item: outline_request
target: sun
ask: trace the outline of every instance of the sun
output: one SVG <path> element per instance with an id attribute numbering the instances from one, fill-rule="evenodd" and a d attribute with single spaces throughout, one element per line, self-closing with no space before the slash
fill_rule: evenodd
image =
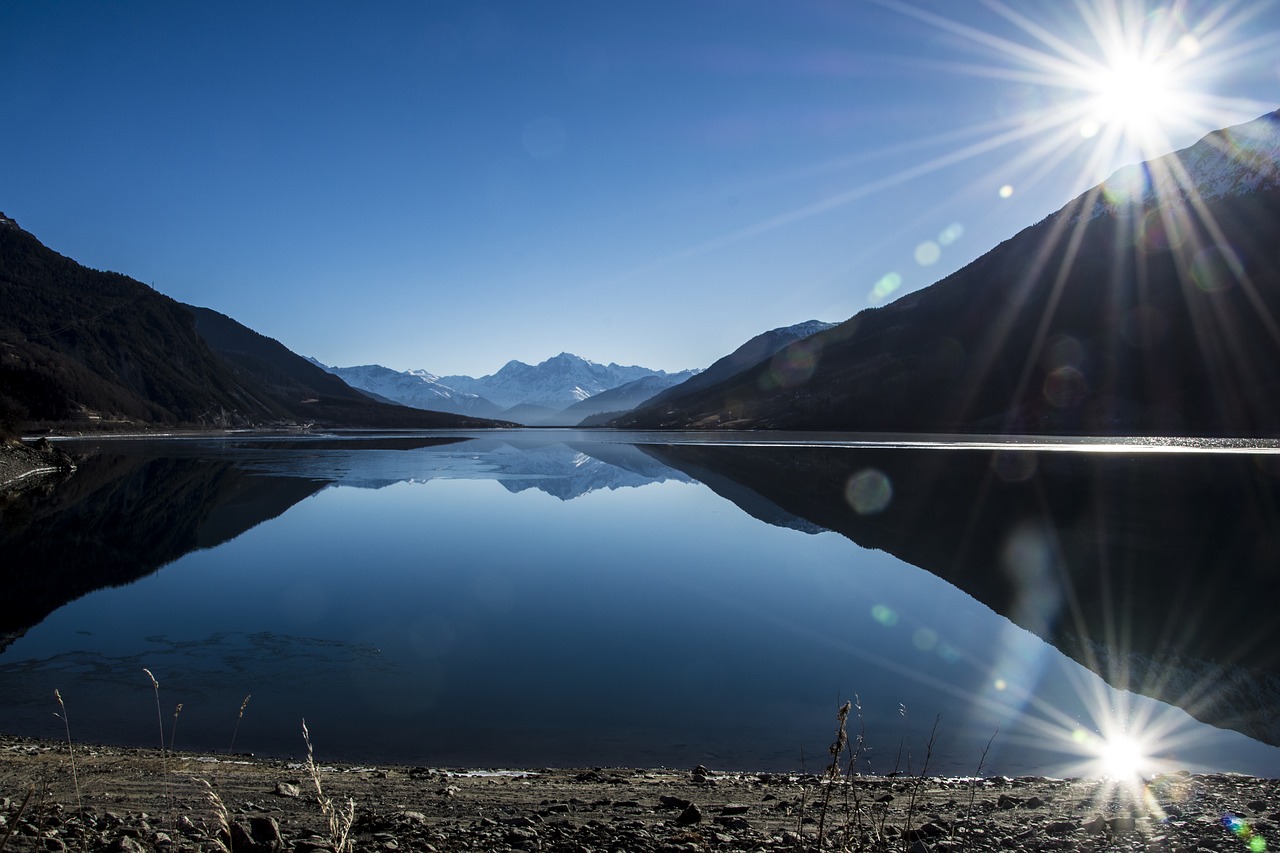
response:
<path id="1" fill-rule="evenodd" d="M 1091 96 L 1086 108 L 1086 117 L 1081 129 L 1082 136 L 1091 137 L 1104 127 L 1112 127 L 1126 139 L 1143 147 L 1163 136 L 1162 129 L 1168 121 L 1179 114 L 1179 98 L 1171 69 L 1157 62 L 1136 57 L 1122 56 L 1089 75 L 1086 81 L 1086 89 Z"/>
<path id="2" fill-rule="evenodd" d="M 1132 3 L 1096 4 L 1080 6 L 1088 35 L 1079 41 L 1079 50 L 1066 60 L 1063 84 L 1080 92 L 1080 134 L 1088 139 L 1101 133 L 1111 148 L 1133 152 L 1147 159 L 1167 152 L 1171 144 L 1171 131 L 1185 123 L 1189 114 L 1202 112 L 1201 96 L 1193 85 L 1205 70 L 1204 45 L 1195 27 L 1188 25 L 1180 7 L 1143 14 L 1143 7 Z"/>
<path id="3" fill-rule="evenodd" d="M 1149 760 L 1147 747 L 1139 740 L 1124 733 L 1114 733 L 1109 736 L 1099 740 L 1096 747 L 1097 751 L 1096 765 L 1101 774 L 1115 780 L 1130 780 L 1141 776 L 1148 768 Z"/>
<path id="4" fill-rule="evenodd" d="M 1196 134 L 1255 116 L 1275 106 L 1221 95 L 1215 89 L 1243 63 L 1260 61 L 1265 51 L 1274 51 L 1275 37 L 1251 34 L 1252 11 L 1242 4 L 1196 4 L 1188 0 L 1078 0 L 1042 4 L 1040 13 L 1006 0 L 981 0 L 994 23 L 982 27 L 919 7 L 914 0 L 875 0 L 880 4 L 939 29 L 980 58 L 975 62 L 951 61 L 942 65 L 958 73 L 1009 81 L 1027 107 L 1001 114 L 990 137 L 948 159 L 959 159 L 1014 143 L 1024 149 L 999 168 L 1027 168 L 1035 179 L 1069 158 L 1080 164 L 1079 190 L 1088 189 L 1124 165 L 1160 158 Z"/>
<path id="5" fill-rule="evenodd" d="M 1190 33 L 1171 32 L 1168 27 L 1146 22 L 1144 26 L 1126 25 L 1120 19 L 1103 26 L 1094 26 L 1100 56 L 1076 64 L 1067 76 L 1069 85 L 1076 87 L 1081 95 L 1079 133 L 1089 139 L 1101 133 L 1110 147 L 1117 150 L 1127 149 L 1147 159 L 1167 152 L 1170 147 L 1170 131 L 1184 123 L 1188 114 L 1200 111 L 1199 97 L 1189 87 L 1189 72 L 1202 51 L 1200 42 Z"/>
<path id="6" fill-rule="evenodd" d="M 1156 736 L 1142 733 L 1121 723 L 1121 715 L 1111 708 L 1100 707 L 1097 713 L 1099 731 L 1095 734 L 1078 727 L 1070 732 L 1070 750 L 1078 754 L 1081 760 L 1072 770 L 1073 774 L 1088 778 L 1105 779 L 1114 785 L 1129 786 L 1160 768 L 1162 762 L 1153 756 Z"/>

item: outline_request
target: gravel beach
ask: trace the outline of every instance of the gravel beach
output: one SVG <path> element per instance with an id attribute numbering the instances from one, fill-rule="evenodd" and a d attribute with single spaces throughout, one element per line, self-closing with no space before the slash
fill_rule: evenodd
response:
<path id="1" fill-rule="evenodd" d="M 1076 850 L 1260 851 L 1280 844 L 1280 782 L 1237 775 L 1176 773 L 1126 786 L 1106 780 L 1059 780 L 1040 777 L 964 779 L 863 777 L 830 785 L 814 775 L 742 773 L 713 768 L 643 770 L 612 768 L 475 771 L 427 767 L 320 765 L 321 789 L 341 815 L 352 802 L 351 849 L 377 851 L 700 851 L 811 850 L 824 849 L 927 851 Z M 304 756 L 291 760 L 179 753 L 74 744 L 74 766 L 65 744 L 0 736 L 0 851 L 83 849 L 119 851 L 316 851 L 336 848 Z"/>

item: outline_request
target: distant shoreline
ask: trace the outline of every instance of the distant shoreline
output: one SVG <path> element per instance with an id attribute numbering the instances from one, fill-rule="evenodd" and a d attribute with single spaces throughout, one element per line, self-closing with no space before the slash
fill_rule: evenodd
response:
<path id="1" fill-rule="evenodd" d="M 205 428 L 90 432 L 53 431 L 23 434 L 22 440 L 29 443 L 43 439 L 59 441 L 278 436 L 337 436 L 498 433 L 506 432 L 583 433 L 605 437 L 633 435 L 675 443 L 716 443 L 742 445 L 808 446 L 919 450 L 934 449 L 1078 451 L 1103 450 L 1115 452 L 1177 452 L 1189 450 L 1209 452 L 1280 452 L 1280 438 L 1269 436 L 1124 435 L 888 432 L 821 430 L 656 429 L 564 426 L 522 426 L 405 428 L 391 427 L 269 427 L 222 429 Z"/>

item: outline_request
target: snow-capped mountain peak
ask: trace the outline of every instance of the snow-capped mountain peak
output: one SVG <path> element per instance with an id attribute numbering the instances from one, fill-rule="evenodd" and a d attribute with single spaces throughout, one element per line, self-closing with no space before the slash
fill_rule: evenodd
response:
<path id="1" fill-rule="evenodd" d="M 424 370 L 398 371 L 376 364 L 347 367 L 330 367 L 310 357 L 312 363 L 337 376 L 349 385 L 376 397 L 416 408 L 486 417 L 497 415 L 502 408 L 478 395 L 455 389 L 441 382 L 438 377 Z"/>
<path id="2" fill-rule="evenodd" d="M 526 404 L 559 410 L 599 393 L 647 376 L 666 375 L 664 371 L 635 366 L 603 365 L 567 352 L 563 352 L 533 366 L 517 360 L 511 360 L 495 373 L 477 379 L 466 376 L 445 376 L 438 380 L 451 387 L 481 395 L 503 406 Z"/>
<path id="3" fill-rule="evenodd" d="M 603 365 L 567 352 L 561 353 L 536 365 L 530 365 L 517 360 L 509 361 L 494 374 L 478 378 L 462 375 L 440 377 L 422 369 L 396 371 L 377 364 L 343 368 L 328 366 L 314 359 L 310 361 L 325 370 L 340 377 L 350 385 L 376 397 L 414 407 L 487 417 L 501 416 L 523 423 L 536 424 L 553 422 L 557 413 L 603 392 L 646 379 L 666 380 L 660 388 L 680 381 L 686 376 L 637 366 Z M 575 411 L 565 423 L 574 424 L 594 411 Z"/>

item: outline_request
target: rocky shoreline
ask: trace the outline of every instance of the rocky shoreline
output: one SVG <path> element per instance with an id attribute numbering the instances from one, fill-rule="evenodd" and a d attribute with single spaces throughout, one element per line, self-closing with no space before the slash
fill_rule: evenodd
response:
<path id="1" fill-rule="evenodd" d="M 304 758 L 294 761 L 81 745 L 0 736 L 0 850 L 211 851 L 321 851 L 342 849 L 342 830 L 349 825 L 350 849 L 376 851 L 639 851 L 643 853 L 828 849 L 925 851 L 1090 850 L 1259 851 L 1280 844 L 1280 781 L 1225 774 L 1171 774 L 1139 784 L 1120 786 L 1109 780 L 1060 780 L 1041 777 L 971 779 L 862 777 L 830 783 L 813 775 L 690 770 L 597 768 L 482 771 L 400 766 L 317 765 L 314 775 Z M 320 800 L 331 804 L 330 820 Z"/>
<path id="2" fill-rule="evenodd" d="M 68 454 L 42 437 L 32 444 L 27 444 L 17 441 L 0 441 L 0 494 L 23 489 L 29 484 L 43 477 L 63 474 L 75 470 L 75 464 Z"/>

